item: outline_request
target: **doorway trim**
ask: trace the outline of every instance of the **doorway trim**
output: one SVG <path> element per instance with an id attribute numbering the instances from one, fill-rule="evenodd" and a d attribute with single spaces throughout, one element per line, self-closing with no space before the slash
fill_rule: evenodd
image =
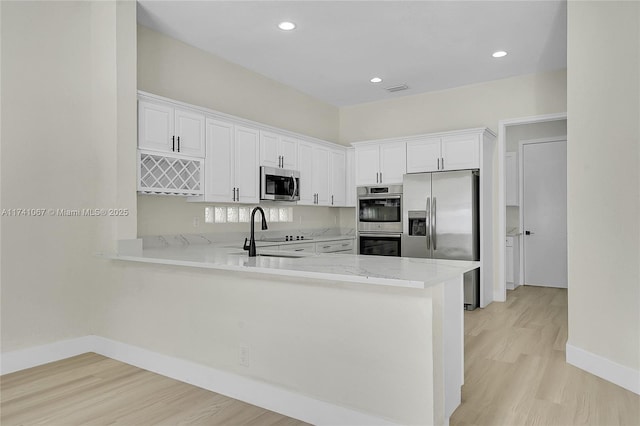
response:
<path id="1" fill-rule="evenodd" d="M 505 165 L 506 143 L 506 129 L 510 126 L 539 123 L 551 121 L 567 120 L 567 112 L 562 113 L 558 113 L 509 119 L 500 120 L 498 124 L 498 199 L 498 237 L 497 276 L 497 280 L 494 284 L 494 301 L 498 301 L 502 302 L 506 301 L 506 271 L 505 273 L 506 257 L 505 242 L 506 236 L 506 172 Z"/>

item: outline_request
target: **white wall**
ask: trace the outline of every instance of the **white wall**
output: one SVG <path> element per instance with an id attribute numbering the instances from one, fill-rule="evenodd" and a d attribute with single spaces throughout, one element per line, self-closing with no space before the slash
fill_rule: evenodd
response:
<path id="1" fill-rule="evenodd" d="M 568 344 L 634 370 L 640 377 L 640 96 L 640 2 L 568 2 L 568 189 L 569 333 Z"/>
<path id="2" fill-rule="evenodd" d="M 566 136 L 567 132 L 567 120 L 556 120 L 537 123 L 524 124 L 509 126 L 506 127 L 505 139 L 507 152 L 518 152 L 519 148 L 519 142 L 528 140 L 561 136 Z"/>
<path id="3" fill-rule="evenodd" d="M 340 140 L 344 143 L 373 139 L 385 138 L 477 127 L 489 127 L 495 132 L 498 128 L 498 120 L 566 111 L 566 70 L 515 77 L 435 92 L 427 93 L 340 108 Z"/>
<path id="4" fill-rule="evenodd" d="M 111 246 L 116 235 L 130 236 L 135 228 L 135 198 L 129 194 L 118 197 L 117 174 L 117 155 L 133 156 L 131 148 L 119 151 L 119 142 L 128 147 L 135 146 L 135 120 L 129 115 L 136 98 L 118 91 L 119 84 L 135 88 L 135 62 L 131 43 L 120 45 L 115 29 L 135 25 L 135 5 L 95 2 L 2 2 L 2 171 L 1 204 L 4 209 L 35 208 L 53 209 L 110 208 L 129 208 L 132 215 L 119 221 L 106 217 L 55 217 L 49 214 L 43 217 L 2 217 L 2 351 L 8 351 L 89 334 L 96 284 L 104 272 L 104 262 L 97 260 L 93 254 Z M 128 176 L 136 176 L 132 169 Z M 123 127 L 118 128 L 118 117 Z"/>

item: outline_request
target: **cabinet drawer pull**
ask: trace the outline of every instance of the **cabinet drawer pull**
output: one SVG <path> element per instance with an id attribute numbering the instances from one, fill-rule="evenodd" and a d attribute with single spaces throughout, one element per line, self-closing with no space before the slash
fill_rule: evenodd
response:
<path id="1" fill-rule="evenodd" d="M 294 251 L 303 251 L 306 249 L 302 248 L 298 248 L 300 249 L 294 249 Z"/>
<path id="2" fill-rule="evenodd" d="M 332 247 L 329 245 L 325 246 L 323 246 L 324 249 Z"/>

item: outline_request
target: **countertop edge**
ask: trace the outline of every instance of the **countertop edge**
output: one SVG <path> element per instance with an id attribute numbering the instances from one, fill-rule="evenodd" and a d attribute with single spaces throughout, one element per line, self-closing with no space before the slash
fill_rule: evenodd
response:
<path id="1" fill-rule="evenodd" d="M 421 281 L 363 276 L 307 271 L 301 271 L 282 269 L 277 269 L 258 267 L 249 267 L 179 260 L 152 258 L 130 255 L 108 254 L 99 254 L 99 256 L 112 260 L 131 261 L 140 263 L 159 264 L 168 265 L 232 271 L 296 277 L 313 278 L 323 280 L 349 282 L 387 286 L 420 289 L 428 287 L 427 283 Z M 454 276 L 458 274 L 450 274 Z"/>

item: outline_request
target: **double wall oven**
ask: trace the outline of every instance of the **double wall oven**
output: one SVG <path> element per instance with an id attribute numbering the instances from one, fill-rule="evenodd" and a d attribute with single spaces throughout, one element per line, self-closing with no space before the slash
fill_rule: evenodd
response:
<path id="1" fill-rule="evenodd" d="M 376 186 L 358 187 L 357 191 L 358 199 L 358 228 L 359 254 L 368 255 L 393 256 L 401 256 L 401 245 L 403 228 L 402 223 L 402 185 L 391 185 L 387 186 Z"/>

